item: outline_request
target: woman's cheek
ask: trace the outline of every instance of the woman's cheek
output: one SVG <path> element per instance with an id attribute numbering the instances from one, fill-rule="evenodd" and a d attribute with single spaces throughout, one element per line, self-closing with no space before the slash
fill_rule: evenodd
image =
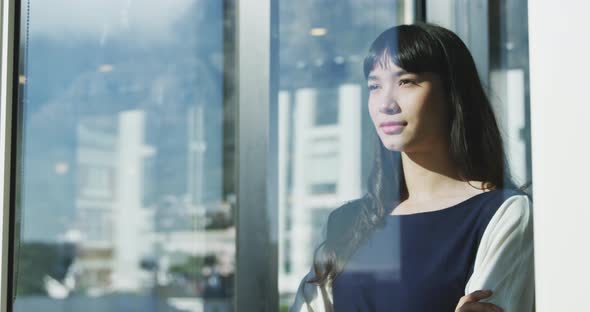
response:
<path id="1" fill-rule="evenodd" d="M 369 110 L 370 116 L 374 124 L 377 126 L 378 121 L 376 115 L 377 117 L 377 109 L 374 105 L 370 105 L 369 108 Z"/>

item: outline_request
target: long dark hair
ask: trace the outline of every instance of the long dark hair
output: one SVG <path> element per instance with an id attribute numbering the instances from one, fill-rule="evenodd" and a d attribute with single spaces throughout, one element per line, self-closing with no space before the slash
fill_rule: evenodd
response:
<path id="1" fill-rule="evenodd" d="M 463 181 L 483 181 L 486 188 L 517 188 L 510 177 L 500 132 L 491 105 L 480 81 L 474 61 L 468 49 L 458 36 L 445 28 L 425 23 L 397 26 L 386 30 L 378 36 L 372 44 L 364 61 L 364 73 L 366 78 L 375 66 L 385 66 L 384 61 L 390 60 L 399 67 L 409 72 L 420 73 L 428 72 L 437 74 L 442 80 L 449 107 L 449 153 Z M 342 270 L 347 260 L 358 247 L 395 207 L 408 196 L 403 174 L 400 152 L 387 150 L 380 141 L 375 131 L 375 148 L 373 166 L 367 181 L 367 193 L 361 198 L 344 204 L 329 215 L 326 240 L 317 248 L 314 257 L 314 269 L 315 277 L 308 282 L 322 284 L 334 279 Z"/>

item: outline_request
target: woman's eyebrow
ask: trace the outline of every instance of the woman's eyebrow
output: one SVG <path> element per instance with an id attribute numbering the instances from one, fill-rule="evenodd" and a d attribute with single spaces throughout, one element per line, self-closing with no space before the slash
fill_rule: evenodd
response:
<path id="1" fill-rule="evenodd" d="M 401 70 L 395 72 L 390 75 L 393 78 L 397 78 L 401 76 L 407 74 L 411 74 L 405 70 Z M 369 81 L 377 81 L 381 79 L 375 75 L 369 75 L 367 79 Z"/>

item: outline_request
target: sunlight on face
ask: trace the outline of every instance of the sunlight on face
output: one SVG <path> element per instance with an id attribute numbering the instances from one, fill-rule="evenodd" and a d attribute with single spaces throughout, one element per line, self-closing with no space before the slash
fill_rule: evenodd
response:
<path id="1" fill-rule="evenodd" d="M 448 141 L 448 110 L 442 83 L 438 75 L 431 73 L 410 73 L 389 61 L 384 66 L 376 65 L 374 69 L 369 73 L 367 81 L 369 92 L 368 107 L 371 118 L 382 143 L 389 150 L 407 152 L 422 152 L 430 150 L 434 144 L 438 144 Z"/>

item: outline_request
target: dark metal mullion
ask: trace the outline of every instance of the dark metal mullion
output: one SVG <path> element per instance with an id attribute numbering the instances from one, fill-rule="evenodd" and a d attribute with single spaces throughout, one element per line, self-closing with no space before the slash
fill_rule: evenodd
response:
<path id="1" fill-rule="evenodd" d="M 414 2 L 414 21 L 417 22 L 426 22 L 426 0 L 413 0 Z"/>
<path id="2" fill-rule="evenodd" d="M 276 45 L 273 41 L 276 37 L 276 23 L 270 22 L 276 20 L 276 0 L 239 0 L 236 5 L 237 29 L 237 77 L 238 112 L 237 125 L 237 226 L 236 295 L 235 302 L 237 311 L 278 311 L 278 275 L 276 191 L 276 162 L 277 152 L 276 135 L 276 73 Z"/>
<path id="3" fill-rule="evenodd" d="M 489 0 L 455 0 L 455 31 L 465 42 L 472 54 L 474 59 L 482 82 L 485 87 L 489 87 L 489 74 L 490 68 L 489 63 L 489 49 L 490 45 L 489 38 Z"/>

